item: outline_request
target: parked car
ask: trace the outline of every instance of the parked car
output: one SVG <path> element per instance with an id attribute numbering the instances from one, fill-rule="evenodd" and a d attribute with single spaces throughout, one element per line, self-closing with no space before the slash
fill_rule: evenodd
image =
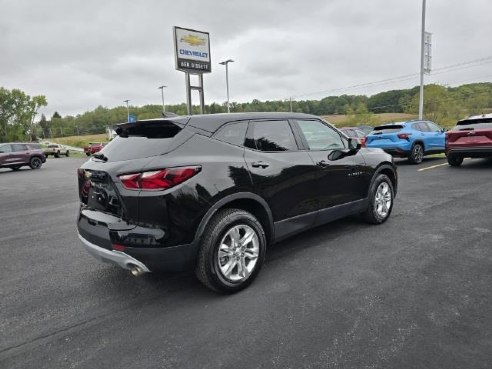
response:
<path id="1" fill-rule="evenodd" d="M 366 136 L 366 147 L 371 148 L 380 148 L 394 156 L 399 157 L 407 157 L 411 163 L 418 164 L 422 162 L 424 156 L 430 154 L 443 153 L 445 149 L 445 130 L 433 122 L 414 120 L 409 121 L 386 124 L 375 127 L 372 133 Z"/>
<path id="2" fill-rule="evenodd" d="M 456 126 L 446 133 L 446 146 L 445 151 L 449 165 L 454 166 L 460 166 L 465 158 L 479 158 L 492 157 L 492 114 L 481 114 L 483 115 L 472 116 L 468 118 L 458 121 Z"/>
<path id="3" fill-rule="evenodd" d="M 359 125 L 355 127 L 365 133 L 363 134 L 366 136 L 371 133 L 374 129 L 374 127 L 373 126 L 365 125 Z"/>
<path id="4" fill-rule="evenodd" d="M 46 158 L 40 145 L 35 143 L 0 143 L 0 168 L 10 168 L 15 171 L 20 169 L 23 166 L 28 166 L 33 169 L 39 169 L 46 160 Z"/>
<path id="5" fill-rule="evenodd" d="M 397 172 L 391 156 L 380 150 L 362 148 L 331 125 L 312 115 L 293 113 L 242 113 L 201 115 L 142 121 L 118 125 L 116 138 L 78 169 L 80 208 L 78 219 L 79 237 L 89 252 L 101 260 L 114 263 L 136 275 L 157 270 L 176 271 L 194 267 L 199 279 L 212 290 L 230 293 L 238 291 L 249 285 L 257 275 L 263 263 L 267 245 L 303 231 L 352 214 L 361 214 L 369 223 L 378 224 L 385 222 L 391 213 L 397 188 Z"/>
<path id="6" fill-rule="evenodd" d="M 362 146 L 365 146 L 365 138 L 366 134 L 361 130 L 356 127 L 341 127 L 340 129 L 347 137 L 356 139 Z"/>
<path id="7" fill-rule="evenodd" d="M 88 156 L 89 156 L 98 152 L 102 150 L 106 144 L 107 143 L 89 143 L 89 145 L 85 147 L 84 148 L 84 153 Z"/>
<path id="8" fill-rule="evenodd" d="M 45 157 L 46 156 L 52 155 L 58 159 L 61 155 L 65 155 L 67 157 L 68 157 L 70 153 L 68 148 L 58 144 L 49 144 L 44 150 Z"/>

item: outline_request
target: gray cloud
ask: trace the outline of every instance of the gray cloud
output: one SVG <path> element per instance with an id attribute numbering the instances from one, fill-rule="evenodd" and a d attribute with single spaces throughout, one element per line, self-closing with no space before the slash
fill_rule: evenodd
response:
<path id="1" fill-rule="evenodd" d="M 389 89 L 412 87 L 418 83 L 418 77 L 355 88 L 348 87 L 415 73 L 419 71 L 421 1 L 343 0 L 302 2 L 298 0 L 208 1 L 193 0 L 180 2 L 149 0 L 140 2 L 115 0 L 74 2 L 58 0 L 31 1 L 0 0 L 0 51 L 0 85 L 9 88 L 20 88 L 32 95 L 45 94 L 50 105 L 42 111 L 49 115 L 56 111 L 63 115 L 83 113 L 100 105 L 111 107 L 123 104 L 122 100 L 130 98 L 133 105 L 160 104 L 160 94 L 156 87 L 166 83 L 166 102 L 180 103 L 185 101 L 184 74 L 175 70 L 172 31 L 174 25 L 211 32 L 213 71 L 204 77 L 206 103 L 225 101 L 225 72 L 219 61 L 230 58 L 236 61 L 230 65 L 231 100 L 243 102 L 254 99 L 321 98 L 327 94 L 348 93 L 370 94 Z M 465 4 L 439 0 L 427 1 L 427 30 L 433 33 L 433 68 L 491 56 L 490 44 L 492 3 L 488 0 L 470 0 Z M 491 63 L 479 66 L 473 65 L 450 72 L 428 76 L 426 81 L 452 85 L 471 82 L 492 81 Z"/>

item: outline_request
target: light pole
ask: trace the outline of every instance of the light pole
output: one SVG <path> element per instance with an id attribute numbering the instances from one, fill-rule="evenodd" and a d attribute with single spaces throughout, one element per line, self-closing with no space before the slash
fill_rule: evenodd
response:
<path id="1" fill-rule="evenodd" d="M 131 101 L 127 99 L 127 100 L 122 101 L 125 102 L 127 107 L 127 122 L 131 121 L 130 120 L 129 107 L 129 101 Z"/>
<path id="2" fill-rule="evenodd" d="M 165 115 L 165 111 L 164 94 L 164 88 L 168 87 L 166 85 L 162 85 L 157 88 L 161 90 L 162 102 L 162 111 L 163 115 Z"/>
<path id="3" fill-rule="evenodd" d="M 233 59 L 229 59 L 219 63 L 219 64 L 224 65 L 225 65 L 226 71 L 226 80 L 227 98 L 227 112 L 230 113 L 229 93 L 229 88 L 228 69 L 228 64 L 235 61 L 231 60 Z"/>
<path id="4" fill-rule="evenodd" d="M 426 0 L 423 0 L 422 5 L 422 19 L 421 42 L 421 55 L 420 78 L 420 83 L 419 106 L 419 119 L 421 120 L 423 119 L 424 97 L 424 54 L 425 32 L 425 20 L 426 4 Z"/>

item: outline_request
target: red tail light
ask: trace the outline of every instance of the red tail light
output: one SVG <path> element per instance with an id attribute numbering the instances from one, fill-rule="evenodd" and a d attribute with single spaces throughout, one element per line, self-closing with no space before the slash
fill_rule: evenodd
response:
<path id="1" fill-rule="evenodd" d="M 119 176 L 121 182 L 126 189 L 135 190 L 146 190 L 150 191 L 155 190 L 164 190 L 175 186 L 187 180 L 200 172 L 201 167 L 197 166 L 191 167 L 184 167 L 170 168 L 159 170 L 146 172 L 125 174 Z"/>
<path id="2" fill-rule="evenodd" d="M 403 139 L 409 140 L 409 138 L 411 135 L 411 133 L 401 133 L 397 134 L 397 136 L 398 138 Z"/>
<path id="3" fill-rule="evenodd" d="M 361 147 L 365 147 L 366 139 L 366 137 L 361 137 L 363 138 L 359 138 L 359 139 L 361 146 Z"/>
<path id="4" fill-rule="evenodd" d="M 124 245 L 116 244 L 112 244 L 112 246 L 113 250 L 122 252 L 125 251 L 126 247 Z"/>

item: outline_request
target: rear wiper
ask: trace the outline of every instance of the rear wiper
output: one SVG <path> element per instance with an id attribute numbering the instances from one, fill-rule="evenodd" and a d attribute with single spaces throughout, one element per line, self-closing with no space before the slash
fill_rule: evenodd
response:
<path id="1" fill-rule="evenodd" d="M 108 161 L 108 157 L 107 157 L 102 153 L 97 153 L 92 156 L 95 158 L 101 160 L 105 162 Z"/>

